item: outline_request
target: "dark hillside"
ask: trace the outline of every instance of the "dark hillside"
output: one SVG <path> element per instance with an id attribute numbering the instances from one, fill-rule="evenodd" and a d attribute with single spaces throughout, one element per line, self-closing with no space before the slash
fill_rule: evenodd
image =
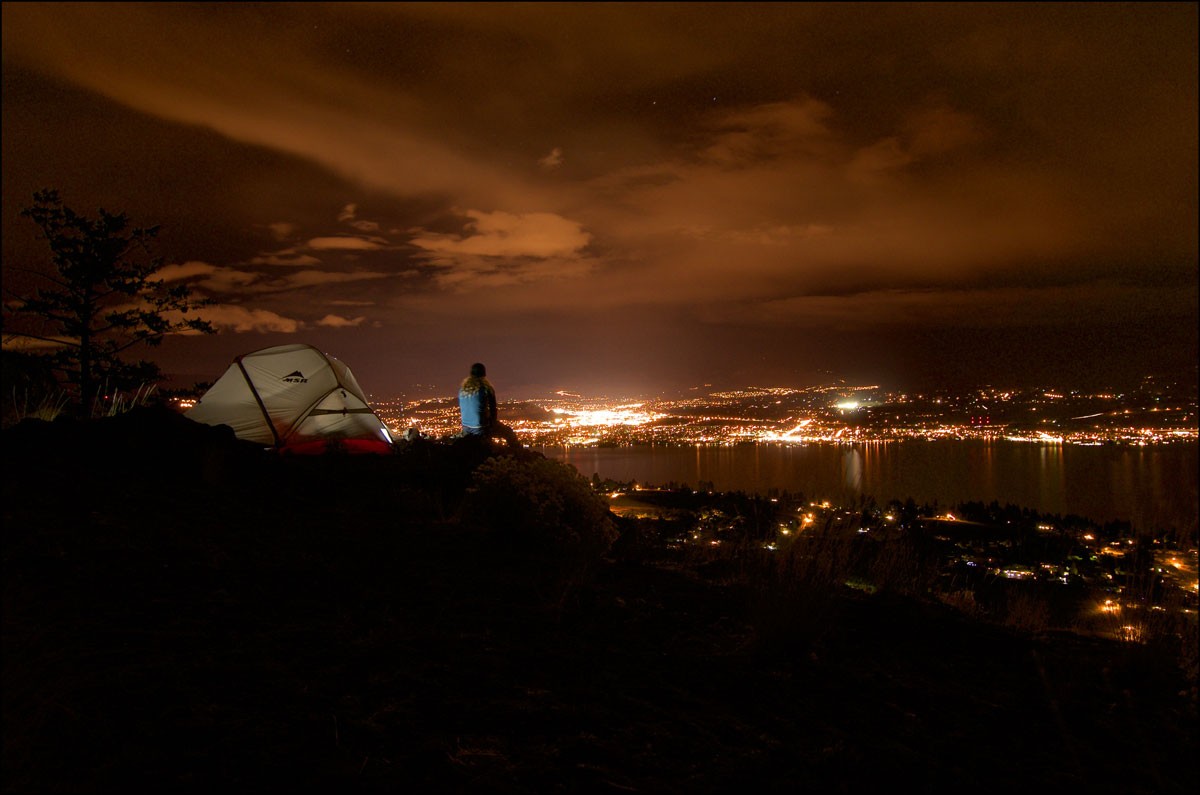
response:
<path id="1" fill-rule="evenodd" d="M 228 433 L 148 408 L 89 424 L 26 422 L 4 431 L 3 787 L 6 792 L 776 792 L 833 791 L 997 792 L 1192 793 L 1198 790 L 1195 691 L 1174 660 L 1153 648 L 1064 634 L 1027 635 L 969 618 L 934 600 L 846 589 L 818 595 L 764 623 L 762 592 L 735 573 L 663 549 L 628 526 L 607 554 L 592 553 L 593 529 L 613 520 L 595 515 L 574 479 L 540 456 L 476 455 L 448 443 L 422 442 L 388 457 L 272 458 Z"/>

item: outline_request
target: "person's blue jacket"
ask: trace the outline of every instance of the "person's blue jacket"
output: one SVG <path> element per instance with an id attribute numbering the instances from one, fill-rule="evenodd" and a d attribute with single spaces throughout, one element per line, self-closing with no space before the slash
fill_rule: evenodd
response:
<path id="1" fill-rule="evenodd" d="M 463 433 L 469 435 L 484 435 L 497 421 L 497 407 L 495 390 L 485 377 L 471 376 L 464 380 L 460 388 L 458 395 Z"/>

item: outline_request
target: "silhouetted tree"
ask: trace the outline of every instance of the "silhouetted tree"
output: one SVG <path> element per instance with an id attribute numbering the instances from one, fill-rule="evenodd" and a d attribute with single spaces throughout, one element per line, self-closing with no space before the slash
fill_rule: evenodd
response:
<path id="1" fill-rule="evenodd" d="M 49 344 L 49 352 L 36 354 L 48 363 L 78 406 L 80 416 L 87 417 L 100 389 L 106 386 L 116 390 L 132 389 L 161 379 L 159 366 L 147 361 L 127 362 L 121 356 L 139 343 L 156 348 L 167 334 L 188 330 L 200 333 L 216 333 L 208 322 L 186 314 L 213 302 L 208 299 L 194 299 L 188 284 L 169 285 L 153 276 L 162 267 L 162 259 L 153 255 L 151 248 L 160 227 L 134 228 L 126 214 L 112 214 L 100 209 L 95 220 L 79 215 L 64 204 L 56 190 L 43 190 L 34 194 L 34 204 L 20 213 L 37 224 L 50 247 L 54 272 L 31 271 L 48 281 L 48 286 L 35 288 L 33 296 L 6 297 L 5 312 L 32 322 L 14 330 L 6 317 L 5 334 Z"/>

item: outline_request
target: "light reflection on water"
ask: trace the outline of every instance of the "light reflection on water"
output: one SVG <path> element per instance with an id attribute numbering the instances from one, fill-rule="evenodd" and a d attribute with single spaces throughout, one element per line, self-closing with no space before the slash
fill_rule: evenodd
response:
<path id="1" fill-rule="evenodd" d="M 670 446 L 654 445 L 608 448 L 537 447 L 548 457 L 568 462 L 584 475 L 656 485 L 712 483 L 716 490 L 766 493 L 773 488 L 802 492 L 806 497 L 849 504 L 866 495 L 881 503 L 894 498 L 949 505 L 967 501 L 996 502 L 1030 508 L 1048 514 L 1077 514 L 1098 522 L 1129 521 L 1136 527 L 1196 527 L 1198 510 L 1196 443 L 1141 447 L 1035 444 L 1004 441 L 935 441 L 871 442 L 848 445 L 818 444 L 753 444 L 730 446 Z"/>

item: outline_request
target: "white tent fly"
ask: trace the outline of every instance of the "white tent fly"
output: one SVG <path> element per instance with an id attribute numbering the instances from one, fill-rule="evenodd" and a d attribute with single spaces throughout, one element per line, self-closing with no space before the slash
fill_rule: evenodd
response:
<path id="1" fill-rule="evenodd" d="M 292 344 L 263 349 L 236 357 L 227 370 L 186 414 L 188 418 L 209 425 L 229 425 L 238 438 L 271 446 L 284 453 L 311 453 L 338 449 L 350 452 L 391 452 L 393 440 L 388 428 L 369 407 L 363 391 L 347 366 L 335 358 L 308 344 Z"/>

